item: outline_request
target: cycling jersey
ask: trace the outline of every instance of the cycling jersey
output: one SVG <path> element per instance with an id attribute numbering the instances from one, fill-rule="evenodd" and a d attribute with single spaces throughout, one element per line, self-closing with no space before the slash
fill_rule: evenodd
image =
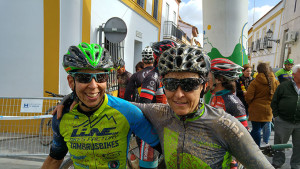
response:
<path id="1" fill-rule="evenodd" d="M 224 89 L 215 93 L 211 98 L 210 103 L 211 106 L 216 108 L 220 108 L 222 109 L 236 118 L 248 129 L 249 129 L 247 121 L 246 111 L 244 106 L 240 99 L 229 90 Z"/>
<path id="2" fill-rule="evenodd" d="M 288 71 L 287 71 L 283 68 L 279 70 L 274 74 L 278 77 L 279 82 L 282 83 L 283 81 L 292 80 L 293 76 L 292 75 L 293 71 L 292 70 Z"/>
<path id="3" fill-rule="evenodd" d="M 130 72 L 126 71 L 123 74 L 119 75 L 117 75 L 118 83 L 118 97 L 125 99 L 124 98 L 125 91 L 126 89 L 126 85 L 127 85 L 132 74 Z"/>
<path id="4" fill-rule="evenodd" d="M 185 119 L 177 116 L 168 104 L 143 104 L 133 103 L 138 106 L 153 125 L 158 133 L 165 159 L 165 162 L 168 169 L 191 169 L 202 168 L 213 169 L 230 168 L 231 156 L 233 156 L 244 165 L 247 169 L 269 169 L 273 168 L 272 166 L 261 152 L 249 133 L 236 118 L 225 112 L 221 109 L 217 109 L 205 104 L 198 111 L 198 115 L 194 117 Z"/>
<path id="5" fill-rule="evenodd" d="M 148 74 L 143 81 L 142 84 L 140 98 L 140 103 L 162 103 L 166 104 L 167 102 L 165 94 L 164 96 L 163 86 L 159 78 L 158 69 L 156 68 L 151 71 Z"/>
<path id="6" fill-rule="evenodd" d="M 126 101 L 109 95 L 104 95 L 105 98 L 100 108 L 89 117 L 77 111 L 78 103 L 70 112 L 64 112 L 62 118 L 58 121 L 54 115 L 53 119 L 53 143 L 52 143 L 50 156 L 57 160 L 56 155 L 68 149 L 75 167 L 79 169 L 87 168 L 91 169 L 98 168 L 126 168 L 126 162 L 130 137 L 132 132 L 147 141 L 152 147 L 159 143 L 158 137 L 155 131 L 137 107 L 131 104 Z M 61 156 L 64 157 L 66 152 Z"/>
<path id="7" fill-rule="evenodd" d="M 138 89 L 138 90 L 140 94 L 142 82 L 147 74 L 155 67 L 151 66 L 148 66 L 142 70 L 133 74 L 130 79 L 126 87 L 124 98 L 126 100 L 130 101 L 134 101 L 132 97 L 133 96 L 136 89 Z"/>

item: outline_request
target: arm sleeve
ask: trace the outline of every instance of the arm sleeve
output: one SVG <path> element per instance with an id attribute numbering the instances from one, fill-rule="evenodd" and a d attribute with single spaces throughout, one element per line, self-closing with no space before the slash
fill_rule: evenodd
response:
<path id="1" fill-rule="evenodd" d="M 133 95 L 136 88 L 135 82 L 136 80 L 136 74 L 133 74 L 129 80 L 128 84 L 127 84 L 124 96 L 124 99 L 128 101 L 133 101 L 132 99 L 132 95 Z"/>
<path id="2" fill-rule="evenodd" d="M 248 124 L 247 121 L 247 117 L 244 105 L 240 102 L 241 103 L 230 102 L 230 104 L 226 104 L 226 111 L 230 113 L 229 114 L 233 115 L 236 119 L 238 119 L 247 130 L 249 130 Z"/>
<path id="3" fill-rule="evenodd" d="M 268 161 L 254 141 L 249 133 L 242 124 L 238 122 L 238 120 L 228 114 L 224 114 L 220 118 L 218 121 L 218 125 L 220 125 L 220 130 L 218 131 L 221 135 L 228 147 L 228 151 L 239 161 L 248 169 L 253 169 L 260 168 L 269 169 L 273 168 L 269 161 Z"/>
<path id="4" fill-rule="evenodd" d="M 277 77 L 281 75 L 282 74 L 282 70 L 284 69 L 280 69 L 276 72 L 275 73 L 276 78 Z"/>
<path id="5" fill-rule="evenodd" d="M 249 105 L 251 103 L 254 97 L 255 91 L 255 82 L 254 82 L 250 83 L 250 84 L 248 88 L 247 92 L 245 96 L 245 100 Z"/>
<path id="6" fill-rule="evenodd" d="M 152 147 L 154 147 L 159 144 L 159 140 L 158 135 L 156 131 L 151 124 L 146 118 L 138 107 L 131 105 L 131 107 L 127 107 L 133 112 L 129 113 L 132 115 L 130 119 L 129 120 L 130 125 L 132 130 L 136 135 L 147 143 Z"/>
<path id="7" fill-rule="evenodd" d="M 57 120 L 57 115 L 54 115 L 52 119 L 53 138 L 53 141 L 50 149 L 50 153 L 49 156 L 56 160 L 62 160 L 65 156 L 67 154 L 68 150 L 66 143 L 64 140 L 64 139 L 60 133 L 59 128 L 59 126 L 60 120 Z"/>
<path id="8" fill-rule="evenodd" d="M 273 114 L 274 117 L 278 116 L 278 106 L 280 95 L 281 89 L 280 85 L 279 85 L 276 90 L 274 94 L 272 99 L 271 106 Z"/>

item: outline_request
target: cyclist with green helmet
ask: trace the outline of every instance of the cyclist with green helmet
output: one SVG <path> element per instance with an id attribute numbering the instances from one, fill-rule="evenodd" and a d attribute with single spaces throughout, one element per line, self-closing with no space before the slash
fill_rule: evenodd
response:
<path id="1" fill-rule="evenodd" d="M 145 140 L 152 146 L 156 146 L 159 142 L 158 137 L 155 131 L 137 107 L 122 99 L 105 94 L 108 73 L 113 67 L 112 61 L 108 51 L 97 44 L 80 43 L 78 46 L 71 46 L 68 51 L 64 56 L 63 61 L 63 65 L 66 71 L 69 75 L 67 77 L 68 83 L 73 92 L 72 96 L 78 103 L 71 109 L 66 107 L 63 111 L 62 118 L 58 120 L 55 114 L 52 121 L 53 133 L 53 142 L 51 146 L 50 153 L 41 168 L 45 169 L 59 168 L 60 165 L 68 151 L 76 169 L 87 168 L 93 169 L 100 168 L 126 168 L 126 163 L 129 141 L 132 132 Z"/>
<path id="2" fill-rule="evenodd" d="M 204 95 L 205 85 L 208 79 L 208 74 L 210 71 L 210 60 L 206 53 L 200 47 L 187 46 L 171 47 L 161 54 L 158 64 L 158 70 L 161 77 L 167 99 L 168 104 L 158 104 L 160 103 L 149 104 L 133 103 L 139 107 L 157 130 L 165 159 L 165 164 L 168 169 L 198 169 L 202 168 L 213 169 L 230 168 L 231 156 L 236 157 L 247 169 L 257 169 L 255 168 L 269 169 L 273 168 L 258 147 L 244 126 L 234 117 L 224 111 L 225 110 L 215 108 L 209 105 L 202 103 L 200 98 Z"/>
<path id="3" fill-rule="evenodd" d="M 292 68 L 294 64 L 294 63 L 293 59 L 286 59 L 284 63 L 284 67 L 286 67 L 279 70 L 275 73 L 275 76 L 278 77 L 279 82 L 282 83 L 284 81 L 290 80 L 291 82 L 292 78 L 292 72 L 293 74 Z"/>

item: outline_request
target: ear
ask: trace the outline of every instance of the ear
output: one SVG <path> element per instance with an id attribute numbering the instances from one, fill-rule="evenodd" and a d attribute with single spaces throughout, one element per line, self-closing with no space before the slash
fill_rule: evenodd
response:
<path id="1" fill-rule="evenodd" d="M 74 78 L 70 75 L 68 75 L 67 78 L 69 86 L 70 87 L 73 92 L 74 90 Z"/>

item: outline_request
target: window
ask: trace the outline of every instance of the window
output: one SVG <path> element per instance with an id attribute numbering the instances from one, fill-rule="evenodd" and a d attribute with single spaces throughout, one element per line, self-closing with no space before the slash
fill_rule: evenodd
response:
<path id="1" fill-rule="evenodd" d="M 166 3 L 166 21 L 169 21 L 169 5 L 170 4 Z"/>
<path id="2" fill-rule="evenodd" d="M 175 24 L 177 20 L 176 13 L 177 12 L 173 11 L 173 21 Z"/>
<path id="3" fill-rule="evenodd" d="M 154 1 L 153 5 L 154 3 L 153 16 L 156 20 L 158 16 L 158 0 L 154 0 Z"/>
<path id="4" fill-rule="evenodd" d="M 137 2 L 143 9 L 144 7 L 144 0 L 137 0 Z"/>

